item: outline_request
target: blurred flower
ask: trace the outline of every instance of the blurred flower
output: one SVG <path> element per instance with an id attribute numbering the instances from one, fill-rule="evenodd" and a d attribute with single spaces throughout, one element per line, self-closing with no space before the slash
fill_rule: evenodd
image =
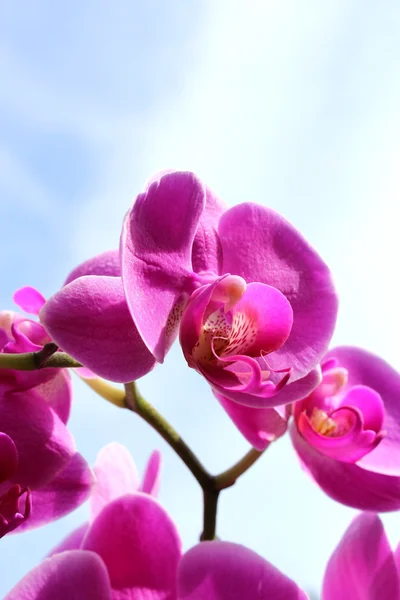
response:
<path id="1" fill-rule="evenodd" d="M 290 428 L 292 440 L 303 466 L 321 488 L 334 499 L 344 504 L 364 510 L 383 511 L 398 510 L 400 506 L 400 375 L 383 360 L 363 350 L 352 347 L 338 347 L 328 352 L 322 364 L 323 378 L 319 387 L 305 399 L 296 403 L 293 408 L 294 421 Z"/>
<path id="2" fill-rule="evenodd" d="M 66 427 L 71 405 L 71 387 L 69 374 L 62 369 L 44 368 L 34 371 L 0 369 L 0 537 L 18 527 L 19 531 L 46 523 L 60 517 L 74 509 L 87 498 L 92 482 L 90 469 L 82 457 L 76 453 L 73 440 Z M 2 311 L 0 315 L 0 352 L 14 353 L 39 351 L 49 338 L 41 325 L 16 313 Z"/>
<path id="3" fill-rule="evenodd" d="M 52 551 L 51 557 L 31 572 L 7 595 L 5 600 L 69 600 L 72 596 L 76 600 L 122 600 L 127 598 L 141 600 L 237 600 L 251 600 L 299 600 L 307 598 L 295 583 L 258 555 L 245 547 L 227 542 L 202 542 L 181 557 L 181 543 L 175 525 L 160 504 L 153 498 L 159 477 L 160 455 L 156 452 L 151 456 L 141 486 L 133 462 L 128 452 L 118 444 L 110 444 L 100 454 L 95 467 L 97 482 L 92 491 L 90 523 L 81 526 Z"/>
<path id="4" fill-rule="evenodd" d="M 400 558 L 399 547 L 394 554 L 391 549 L 382 524 L 378 516 L 372 513 L 363 513 L 355 518 L 345 533 L 336 549 L 329 560 L 324 577 L 322 599 L 327 600 L 355 600 L 359 599 L 378 600 L 400 600 Z"/>

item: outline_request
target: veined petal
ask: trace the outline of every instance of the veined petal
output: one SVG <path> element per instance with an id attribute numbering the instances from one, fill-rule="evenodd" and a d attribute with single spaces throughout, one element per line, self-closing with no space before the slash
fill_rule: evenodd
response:
<path id="1" fill-rule="evenodd" d="M 355 518 L 345 533 L 330 559 L 326 569 L 323 585 L 323 600 L 354 600 L 358 599 L 379 600 L 386 598 L 392 600 L 400 600 L 400 581 L 394 557 L 384 530 L 382 523 L 376 514 L 370 513 L 363 513 Z"/>
<path id="2" fill-rule="evenodd" d="M 357 509 L 378 512 L 400 510 L 400 477 L 380 474 L 367 470 L 356 464 L 342 462 L 323 455 L 308 444 L 298 432 L 296 426 L 292 423 L 289 429 L 294 447 L 304 468 L 327 495 L 343 504 Z"/>
<path id="3" fill-rule="evenodd" d="M 146 374 L 153 368 L 155 361 L 143 342 L 131 318 L 126 302 L 121 279 L 117 277 L 92 275 L 80 277 L 61 289 L 47 301 L 40 313 L 40 318 L 53 339 L 61 348 L 99 376 L 115 381 L 124 383 L 137 379 Z"/>
<path id="4" fill-rule="evenodd" d="M 227 542 L 213 541 L 200 543 L 188 551 L 183 557 L 179 565 L 178 576 L 178 600 L 271 600 L 307 600 L 307 595 L 290 579 L 256 553 L 241 545 Z"/>
<path id="5" fill-rule="evenodd" d="M 140 486 L 140 481 L 138 471 L 131 455 L 127 449 L 121 444 L 113 442 L 101 449 L 98 455 L 94 468 L 96 478 L 96 482 L 90 498 L 90 521 L 93 521 L 105 506 L 113 500 L 124 495 L 138 491 Z"/>
<path id="6" fill-rule="evenodd" d="M 221 273 L 222 261 L 222 250 L 218 234 L 218 223 L 222 213 L 226 211 L 228 207 L 213 191 L 203 184 L 205 191 L 205 207 L 199 221 L 192 249 L 192 263 L 193 269 L 196 273 L 203 272 L 211 272 L 217 275 Z M 178 171 L 172 169 L 166 169 L 157 173 L 148 179 L 146 183 L 147 188 L 154 182 L 158 180 L 165 175 L 172 175 Z"/>
<path id="7" fill-rule="evenodd" d="M 101 557 L 107 567 L 113 592 L 113 600 L 141 600 L 145 598 L 151 600 L 176 600 L 176 573 L 181 551 L 181 545 L 175 526 L 160 504 L 149 495 L 139 493 L 118 498 L 106 506 L 92 524 L 83 542 L 83 549 L 94 551 Z"/>
<path id="8" fill-rule="evenodd" d="M 91 599 L 102 600 L 111 600 L 111 590 L 107 571 L 101 559 L 93 552 L 74 550 L 59 554 L 47 559 L 27 574 L 7 595 L 4 600 L 87 600 Z"/>
<path id="9" fill-rule="evenodd" d="M 224 213 L 219 221 L 219 234 L 223 251 L 223 271 L 242 276 L 247 282 L 261 282 L 277 288 L 289 301 L 293 310 L 293 325 L 290 336 L 284 345 L 271 356 L 269 361 L 272 368 L 277 370 L 292 366 L 291 381 L 306 375 L 312 368 L 316 366 L 326 351 L 335 325 L 337 310 L 337 298 L 328 268 L 318 255 L 295 229 L 282 217 L 270 209 L 247 202 L 234 207 Z"/>
<path id="10" fill-rule="evenodd" d="M 193 242 L 201 215 L 205 206 L 205 193 L 203 185 L 191 172 L 175 172 L 161 176 L 159 180 L 153 181 L 145 192 L 139 195 L 125 219 L 121 237 L 121 248 L 122 274 L 128 306 L 138 330 L 149 350 L 159 362 L 163 361 L 166 352 L 177 332 L 171 325 L 171 314 L 185 291 L 191 293 L 194 287 L 190 283 L 193 277 L 191 257 Z"/>

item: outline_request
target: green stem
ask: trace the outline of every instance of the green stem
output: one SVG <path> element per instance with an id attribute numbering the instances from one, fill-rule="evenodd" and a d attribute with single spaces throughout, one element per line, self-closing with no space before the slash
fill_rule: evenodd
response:
<path id="1" fill-rule="evenodd" d="M 134 382 L 125 385 L 126 394 L 125 401 L 128 408 L 137 414 L 156 430 L 171 447 L 185 464 L 203 489 L 210 489 L 213 485 L 213 477 L 207 471 L 189 447 L 177 432 L 155 408 L 140 395 Z"/>
<path id="2" fill-rule="evenodd" d="M 58 352 L 58 346 L 51 342 L 44 346 L 39 352 L 22 353 L 18 354 L 0 353 L 0 369 L 11 369 L 27 371 L 50 367 L 53 368 L 72 368 L 81 367 L 82 365 L 67 354 L 63 352 Z"/>
<path id="3" fill-rule="evenodd" d="M 248 453 L 230 468 L 215 477 L 215 486 L 217 490 L 223 490 L 235 484 L 236 480 L 250 468 L 262 455 L 265 450 L 260 452 L 253 448 L 248 451 Z"/>
<path id="4" fill-rule="evenodd" d="M 211 541 L 216 539 L 216 533 L 217 511 L 218 502 L 220 490 L 211 490 L 203 489 L 203 531 L 200 537 L 200 541 Z"/>

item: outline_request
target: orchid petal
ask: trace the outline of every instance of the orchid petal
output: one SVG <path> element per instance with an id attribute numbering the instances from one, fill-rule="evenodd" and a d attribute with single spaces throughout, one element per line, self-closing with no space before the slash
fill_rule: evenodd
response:
<path id="1" fill-rule="evenodd" d="M 177 172 L 164 175 L 157 181 L 153 181 L 145 192 L 139 195 L 125 219 L 121 239 L 121 250 L 122 274 L 128 306 L 138 330 L 149 350 L 159 362 L 163 361 L 165 354 L 177 332 L 172 325 L 170 316 L 185 291 L 191 294 L 192 288 L 188 283 L 193 279 L 191 258 L 192 246 L 199 220 L 205 205 L 205 192 L 201 183 L 192 173 Z"/>
<path id="2" fill-rule="evenodd" d="M 16 305 L 24 311 L 30 314 L 38 315 L 40 310 L 46 301 L 43 295 L 36 289 L 30 286 L 26 286 L 14 292 L 13 299 Z"/>
<path id="3" fill-rule="evenodd" d="M 0 432 L 0 484 L 13 476 L 17 468 L 18 464 L 18 454 L 16 446 L 12 439 L 8 435 L 4 433 Z"/>
<path id="4" fill-rule="evenodd" d="M 58 471 L 65 467 L 75 452 L 72 438 L 64 424 L 53 410 L 40 398 L 29 392 L 5 394 L 0 403 L 0 421 L 2 431 L 11 437 L 17 448 L 19 459 L 18 468 L 11 479 L 23 487 L 29 487 L 34 489 L 47 483 L 55 476 Z"/>
<path id="5" fill-rule="evenodd" d="M 155 497 L 158 495 L 160 484 L 161 467 L 162 457 L 160 451 L 154 451 L 151 455 L 146 465 L 142 483 L 141 486 L 140 491 L 151 495 Z"/>
<path id="6" fill-rule="evenodd" d="M 257 408 L 245 406 L 231 400 L 219 394 L 214 391 L 214 394 L 233 422 L 242 434 L 253 447 L 260 451 L 265 450 L 270 443 L 280 437 L 286 432 L 288 416 L 286 417 L 274 408 Z"/>
<path id="7" fill-rule="evenodd" d="M 80 277 L 61 289 L 47 302 L 41 311 L 40 318 L 53 339 L 61 348 L 99 376 L 115 381 L 124 383 L 137 379 L 150 371 L 156 362 L 142 341 L 128 311 L 121 279 L 117 277 L 93 276 Z"/>
<path id="8" fill-rule="evenodd" d="M 307 596 L 294 582 L 257 554 L 244 546 L 227 542 L 213 541 L 200 543 L 194 547 L 183 556 L 180 563 L 178 573 L 178 600 L 244 600 L 244 598 L 262 600 L 306 600 Z"/>
<path id="9" fill-rule="evenodd" d="M 219 377 L 218 385 L 215 380 L 209 380 L 215 392 L 224 396 L 240 404 L 254 408 L 270 408 L 287 404 L 300 400 L 308 395 L 314 390 L 321 380 L 321 373 L 319 367 L 311 371 L 307 376 L 292 383 L 288 383 L 277 389 L 274 385 L 270 392 L 266 384 L 264 391 L 261 385 L 259 394 L 255 395 L 254 391 L 249 393 L 238 386 L 238 382 L 233 373 L 227 372 L 224 380 Z M 207 378 L 211 379 L 209 373 Z"/>
<path id="10" fill-rule="evenodd" d="M 395 561 L 381 521 L 376 514 L 364 513 L 355 518 L 345 533 L 330 559 L 326 569 L 323 585 L 323 600 L 354 600 L 358 599 L 379 600 L 387 599 L 394 600 L 400 600 L 400 583 Z"/>
<path id="11" fill-rule="evenodd" d="M 353 347 L 339 347 L 331 350 L 327 355 L 326 359 L 335 358 L 339 366 L 344 367 L 348 370 L 348 387 L 360 385 L 368 386 L 382 397 L 385 415 L 383 426 L 386 434 L 375 449 L 360 460 L 358 464 L 364 469 L 388 475 L 400 476 L 400 375 L 390 365 L 380 358 L 362 349 Z"/>
<path id="12" fill-rule="evenodd" d="M 180 556 L 180 540 L 174 524 L 159 503 L 147 494 L 138 493 L 124 496 L 113 501 L 105 507 L 92 524 L 83 542 L 83 548 L 97 553 L 103 560 L 108 570 L 113 591 L 113 600 L 123 600 L 129 597 L 130 600 L 176 600 L 176 572 Z"/>
<path id="13" fill-rule="evenodd" d="M 75 550 L 59 554 L 47 559 L 27 574 L 7 595 L 4 600 L 87 600 L 91 599 L 102 600 L 111 600 L 111 592 L 108 575 L 105 567 L 101 560 L 95 553 Z"/>
<path id="14" fill-rule="evenodd" d="M 377 512 L 386 512 L 400 509 L 400 477 L 380 474 L 367 470 L 356 464 L 347 463 L 330 458 L 320 453 L 307 443 L 298 432 L 296 426 L 292 423 L 290 427 L 290 433 L 294 447 L 304 468 L 325 493 L 336 501 L 348 506 L 362 510 L 367 510 Z"/>
<path id="15" fill-rule="evenodd" d="M 337 298 L 328 268 L 318 255 L 295 229 L 282 217 L 270 209 L 249 203 L 233 207 L 222 215 L 219 224 L 219 233 L 223 250 L 223 271 L 241 276 L 248 282 L 260 282 L 275 287 L 286 296 L 293 310 L 293 326 L 289 337 L 284 346 L 268 358 L 274 371 L 292 366 L 292 381 L 306 375 L 319 362 L 326 351 L 335 325 L 337 310 Z"/>
<path id="16" fill-rule="evenodd" d="M 59 417 L 66 424 L 69 418 L 72 400 L 72 388 L 71 377 L 66 369 L 54 370 L 53 368 L 54 375 L 52 378 L 36 386 L 33 391 L 37 395 L 51 407 Z"/>
<path id="17" fill-rule="evenodd" d="M 105 506 L 113 500 L 126 494 L 136 492 L 140 486 L 139 476 L 136 466 L 130 453 L 123 445 L 115 442 L 109 444 L 100 450 L 94 468 L 96 479 L 96 483 L 93 489 L 90 499 L 90 521 L 94 520 Z"/>
<path id="18" fill-rule="evenodd" d="M 40 526 L 60 518 L 71 512 L 88 499 L 93 483 L 93 475 L 86 461 L 79 453 L 75 453 L 68 463 L 51 481 L 32 492 L 32 511 L 29 519 L 24 522 L 18 530 L 20 532 Z"/>
<path id="19" fill-rule="evenodd" d="M 227 206 L 211 190 L 206 187 L 206 199 L 205 208 L 201 216 L 194 240 L 192 251 L 192 258 L 193 270 L 198 273 L 202 271 L 205 272 L 221 273 L 222 263 L 222 248 L 218 233 L 218 222 L 223 212 L 227 210 Z"/>

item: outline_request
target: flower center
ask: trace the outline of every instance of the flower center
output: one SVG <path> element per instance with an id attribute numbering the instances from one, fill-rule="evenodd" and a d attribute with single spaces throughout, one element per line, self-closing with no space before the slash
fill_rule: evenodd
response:
<path id="1" fill-rule="evenodd" d="M 324 411 L 315 407 L 314 406 L 310 419 L 311 425 L 316 432 L 327 437 L 335 437 L 342 434 L 338 432 L 338 425 L 334 419 L 333 419 Z"/>

